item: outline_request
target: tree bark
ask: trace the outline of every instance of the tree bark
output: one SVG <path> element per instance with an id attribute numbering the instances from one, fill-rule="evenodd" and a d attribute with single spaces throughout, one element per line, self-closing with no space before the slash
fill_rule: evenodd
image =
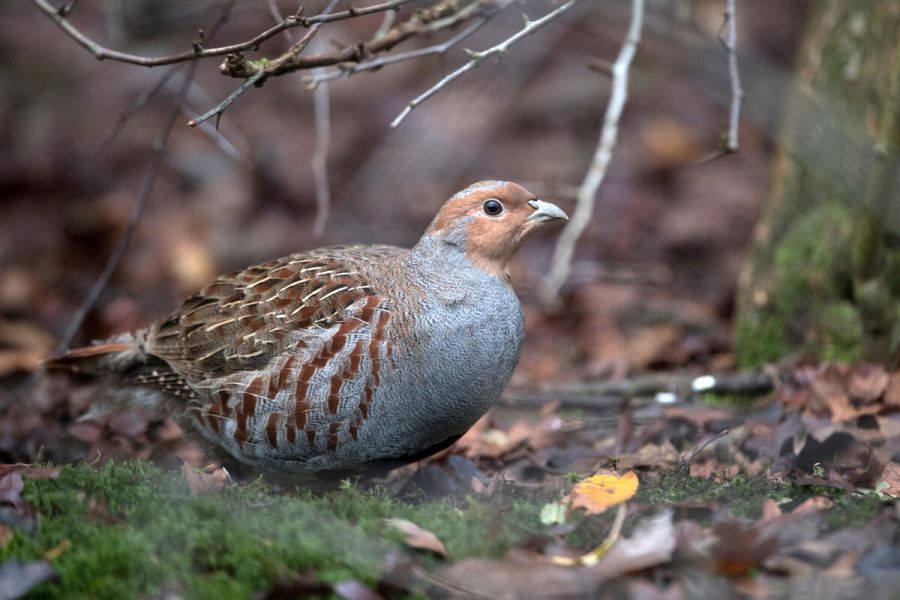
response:
<path id="1" fill-rule="evenodd" d="M 747 367 L 800 355 L 821 359 L 868 360 L 897 365 L 900 342 L 900 157 L 900 4 L 895 0 L 823 0 L 816 5 L 805 35 L 792 88 L 788 95 L 769 196 L 758 227 L 754 247 L 741 278 L 735 345 L 740 362 Z"/>

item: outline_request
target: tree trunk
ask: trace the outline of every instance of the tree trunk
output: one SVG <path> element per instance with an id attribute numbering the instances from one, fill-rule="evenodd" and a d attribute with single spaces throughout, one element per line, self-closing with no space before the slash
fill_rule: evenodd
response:
<path id="1" fill-rule="evenodd" d="M 900 167 L 900 82 L 900 3 L 895 0 L 823 0 L 817 4 L 806 32 L 793 85 L 788 97 L 769 196 L 758 228 L 754 248 L 741 279 L 735 345 L 740 362 L 746 367 L 800 355 L 819 359 L 866 360 L 897 364 L 900 341 Z"/>

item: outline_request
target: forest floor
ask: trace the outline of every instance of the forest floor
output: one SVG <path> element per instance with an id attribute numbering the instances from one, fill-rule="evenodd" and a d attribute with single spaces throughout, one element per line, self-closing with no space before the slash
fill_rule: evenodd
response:
<path id="1" fill-rule="evenodd" d="M 898 531 L 900 465 L 890 460 L 900 446 L 900 376 L 872 366 L 831 365 L 771 372 L 774 391 L 752 396 L 685 393 L 682 388 L 623 401 L 589 388 L 540 391 L 551 399 L 539 413 L 522 407 L 536 398 L 517 388 L 448 452 L 375 481 L 342 481 L 326 492 L 235 475 L 170 422 L 150 422 L 133 412 L 94 423 L 72 423 L 56 438 L 96 459 L 70 464 L 44 463 L 0 465 L 0 597 L 98 598 L 479 597 L 785 597 L 815 593 L 818 598 L 893 597 L 900 582 Z M 578 484 L 596 472 L 638 477 L 637 491 L 625 491 L 616 509 L 591 503 Z M 36 429 L 19 441 L 20 449 L 54 438 Z"/>

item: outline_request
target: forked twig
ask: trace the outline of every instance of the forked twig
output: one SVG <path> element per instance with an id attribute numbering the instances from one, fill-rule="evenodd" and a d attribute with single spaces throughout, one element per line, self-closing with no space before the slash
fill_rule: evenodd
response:
<path id="1" fill-rule="evenodd" d="M 113 50 L 98 43 L 86 35 L 69 21 L 68 17 L 75 2 L 56 8 L 46 0 L 32 0 L 35 5 L 70 37 L 100 60 L 108 60 L 150 67 L 161 66 L 230 54 L 255 49 L 262 43 L 280 33 L 295 27 L 306 27 L 394 9 L 419 0 L 392 0 L 371 6 L 359 8 L 353 7 L 344 11 L 330 14 L 325 12 L 312 17 L 304 17 L 299 14 L 290 15 L 281 22 L 246 41 L 233 45 L 211 48 L 203 48 L 197 45 L 193 50 L 159 57 L 142 56 Z"/>
<path id="2" fill-rule="evenodd" d="M 575 245 L 590 221 L 599 187 L 605 178 L 617 140 L 619 123 L 628 95 L 628 79 L 630 67 L 640 41 L 645 7 L 644 0 L 632 0 L 631 19 L 628 32 L 618 55 L 612 66 L 612 90 L 607 106 L 598 144 L 590 166 L 578 191 L 575 210 L 571 220 L 560 235 L 555 248 L 551 270 L 543 280 L 540 291 L 541 300 L 549 307 L 559 302 L 559 291 L 569 275 Z"/>
<path id="3" fill-rule="evenodd" d="M 511 46 L 551 22 L 570 9 L 581 0 L 570 0 L 534 22 L 525 17 L 525 26 L 515 34 L 502 42 L 484 51 L 469 51 L 470 60 L 454 71 L 446 76 L 433 86 L 408 103 L 398 116 L 393 120 L 390 126 L 394 128 L 398 127 L 415 108 L 439 92 L 456 79 L 477 67 L 485 59 L 491 56 L 501 56 L 506 53 Z"/>

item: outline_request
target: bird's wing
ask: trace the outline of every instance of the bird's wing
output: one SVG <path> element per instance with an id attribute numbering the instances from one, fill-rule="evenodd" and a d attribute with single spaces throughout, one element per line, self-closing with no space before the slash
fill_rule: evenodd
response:
<path id="1" fill-rule="evenodd" d="M 373 252 L 371 248 L 346 247 L 297 254 L 224 275 L 189 299 L 169 318 L 151 327 L 147 334 L 147 352 L 162 359 L 191 382 L 227 376 L 238 372 L 264 369 L 288 349 L 296 351 L 328 341 L 335 343 L 334 336 L 344 336 L 377 318 L 374 301 L 362 299 L 382 296 L 365 274 L 365 262 Z M 381 253 L 400 253 L 400 249 L 379 247 Z M 356 314 L 346 314 L 349 307 L 357 307 Z M 333 325 L 340 322 L 340 332 L 336 334 Z"/>
<path id="2" fill-rule="evenodd" d="M 316 445 L 317 434 L 323 446 L 335 447 L 340 439 L 353 438 L 367 416 L 383 361 L 391 356 L 393 343 L 387 330 L 391 317 L 389 302 L 367 275 L 367 263 L 398 255 L 402 250 L 389 247 L 369 247 L 361 252 L 352 247 L 299 254 L 223 276 L 186 301 L 177 312 L 148 331 L 146 351 L 166 362 L 194 388 L 203 391 L 192 405 L 196 423 L 221 437 L 243 443 L 277 446 L 282 442 Z"/>

